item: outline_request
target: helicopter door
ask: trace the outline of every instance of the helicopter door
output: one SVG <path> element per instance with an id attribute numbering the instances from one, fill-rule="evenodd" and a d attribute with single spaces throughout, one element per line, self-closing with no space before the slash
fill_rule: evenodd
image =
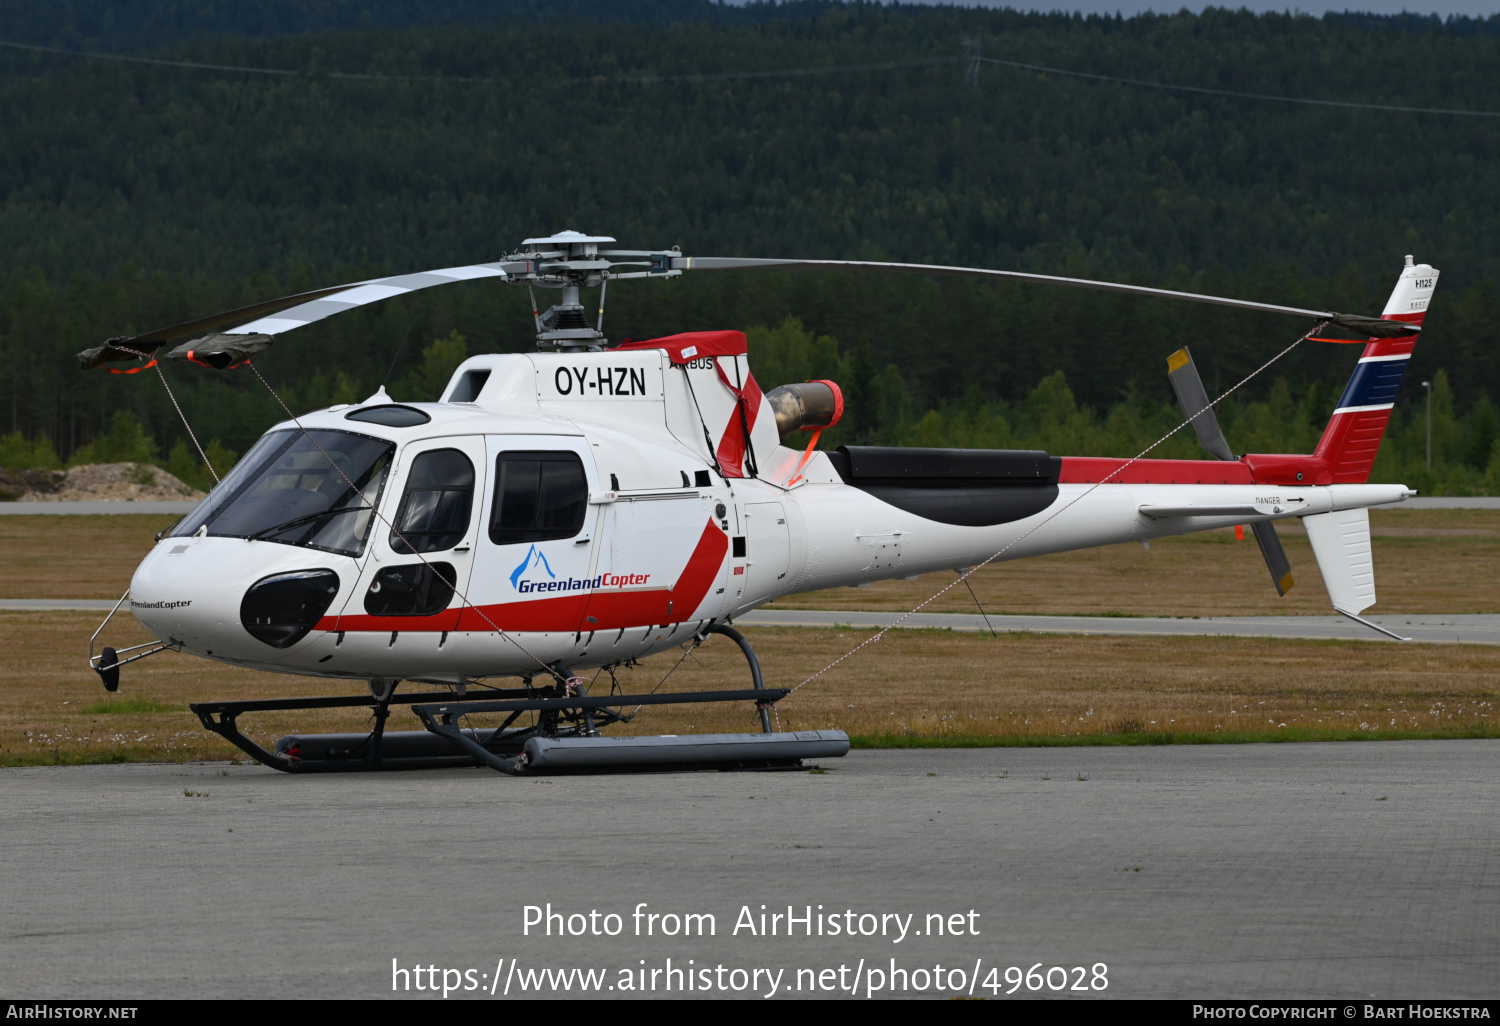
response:
<path id="1" fill-rule="evenodd" d="M 742 509 L 746 542 L 746 569 L 738 606 L 755 603 L 775 594 L 788 573 L 790 562 L 790 542 L 785 511 L 779 502 L 747 503 Z"/>
<path id="2" fill-rule="evenodd" d="M 489 439 L 493 497 L 488 506 L 471 596 L 476 603 L 495 610 L 496 626 L 507 631 L 576 632 L 592 581 L 594 509 L 590 507 L 586 467 L 571 438 L 519 438 L 509 436 Z"/>
<path id="3" fill-rule="evenodd" d="M 693 493 L 657 493 L 621 497 L 606 507 L 606 529 L 595 574 L 595 587 L 585 612 L 583 630 L 617 631 L 640 627 L 655 627 L 717 616 L 724 600 L 722 574 L 729 541 L 722 528 L 712 519 L 713 499 Z"/>
<path id="4" fill-rule="evenodd" d="M 385 505 L 390 522 L 378 524 L 359 589 L 352 597 L 344 615 L 378 617 L 381 630 L 441 631 L 453 627 L 438 615 L 460 603 L 471 573 L 484 468 L 484 445 L 481 437 L 451 437 L 426 440 L 408 445 L 400 455 L 396 476 L 396 501 Z"/>

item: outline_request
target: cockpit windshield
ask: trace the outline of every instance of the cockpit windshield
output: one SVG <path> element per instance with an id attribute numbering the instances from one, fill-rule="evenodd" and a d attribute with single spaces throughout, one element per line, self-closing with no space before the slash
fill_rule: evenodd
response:
<path id="1" fill-rule="evenodd" d="M 390 441 L 338 430 L 282 431 L 267 433 L 197 508 L 170 531 L 170 536 L 181 537 L 203 532 L 211 536 L 248 538 L 303 546 L 355 557 L 362 555 L 395 447 Z"/>

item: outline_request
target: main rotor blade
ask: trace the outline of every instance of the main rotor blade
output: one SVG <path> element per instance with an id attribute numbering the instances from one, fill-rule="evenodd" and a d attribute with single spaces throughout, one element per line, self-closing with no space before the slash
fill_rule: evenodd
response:
<path id="1" fill-rule="evenodd" d="M 1168 357 L 1169 379 L 1185 415 L 1190 419 L 1202 447 L 1219 460 L 1232 461 L 1237 458 L 1229 447 L 1187 346 Z"/>
<path id="2" fill-rule="evenodd" d="M 507 267 L 500 263 L 443 268 L 380 278 L 346 286 L 322 297 L 228 329 L 229 334 L 262 334 L 274 336 L 348 310 L 431 287 L 484 278 L 507 277 Z"/>
<path id="3" fill-rule="evenodd" d="M 1336 324 L 1377 337 L 1395 337 L 1417 333 L 1413 325 L 1361 315 L 1345 315 L 1332 311 L 1321 311 L 1126 284 L 1019 272 L 965 267 L 872 261 L 854 261 L 766 258 L 673 257 L 671 268 L 685 270 L 747 269 L 794 266 L 869 270 L 882 272 L 982 278 L 1056 285 L 1194 302 L 1304 317 Z"/>
<path id="4" fill-rule="evenodd" d="M 445 268 L 344 284 L 285 297 L 197 319 L 128 338 L 112 338 L 103 345 L 77 354 L 84 369 L 90 369 L 104 362 L 137 359 L 137 353 L 154 353 L 161 345 L 226 325 L 233 325 L 223 334 L 274 336 L 354 308 L 434 286 L 482 278 L 505 277 L 516 268 L 515 264 L 493 263 Z"/>
<path id="5" fill-rule="evenodd" d="M 1269 521 L 1259 521 L 1251 525 L 1263 556 L 1279 596 L 1284 596 L 1294 585 L 1290 564 L 1273 523 Z"/>
<path id="6" fill-rule="evenodd" d="M 77 354 L 84 369 L 91 369 L 105 362 L 130 361 L 138 358 L 135 353 L 112 347 L 114 342 L 140 352 L 153 353 L 164 344 L 240 320 L 261 316 L 347 289 L 351 286 L 344 284 L 327 288 L 283 297 L 165 327 L 130 337 L 112 337 L 104 345 Z"/>

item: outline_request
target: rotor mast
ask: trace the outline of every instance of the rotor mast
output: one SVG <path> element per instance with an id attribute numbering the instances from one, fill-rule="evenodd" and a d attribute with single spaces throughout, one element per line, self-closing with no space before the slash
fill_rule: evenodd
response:
<path id="1" fill-rule="evenodd" d="M 599 245 L 617 241 L 611 237 L 586 235 L 569 229 L 554 235 L 524 240 L 521 249 L 502 258 L 507 283 L 526 283 L 529 289 L 540 288 L 560 290 L 559 301 L 536 315 L 537 345 L 543 351 L 600 351 L 609 344 L 602 330 L 604 291 L 609 280 L 617 278 L 652 277 L 680 277 L 683 269 L 673 266 L 674 258 L 681 258 L 677 248 L 665 252 L 601 250 Z M 591 327 L 580 294 L 581 289 L 600 288 L 599 318 Z M 533 311 L 537 310 L 533 291 Z"/>

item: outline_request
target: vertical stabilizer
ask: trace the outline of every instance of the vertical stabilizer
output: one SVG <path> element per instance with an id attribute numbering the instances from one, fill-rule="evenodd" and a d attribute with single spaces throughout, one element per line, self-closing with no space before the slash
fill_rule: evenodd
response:
<path id="1" fill-rule="evenodd" d="M 1366 507 L 1307 516 L 1302 518 L 1333 607 L 1340 612 L 1354 617 L 1376 602 L 1376 597 L 1368 512 Z"/>
<path id="2" fill-rule="evenodd" d="M 1320 441 L 1315 455 L 1327 461 L 1333 483 L 1363 483 L 1367 481 L 1417 339 L 1414 334 L 1368 341 L 1357 366 Z M 1425 264 L 1414 264 L 1411 256 L 1406 256 L 1406 263 L 1381 317 L 1422 327 L 1440 272 Z"/>

